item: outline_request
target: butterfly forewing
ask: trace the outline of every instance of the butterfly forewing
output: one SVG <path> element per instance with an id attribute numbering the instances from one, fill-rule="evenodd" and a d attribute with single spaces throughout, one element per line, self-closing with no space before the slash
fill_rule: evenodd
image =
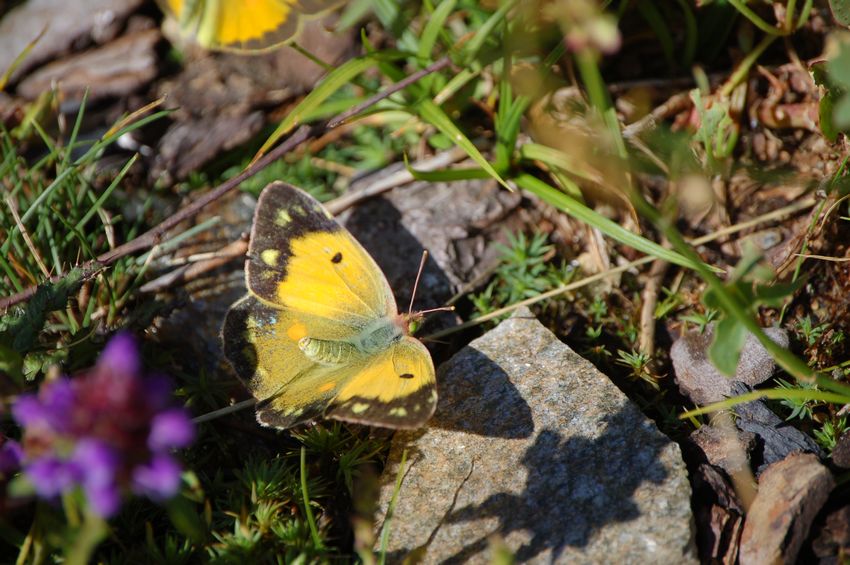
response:
<path id="1" fill-rule="evenodd" d="M 246 278 L 249 291 L 268 304 L 334 320 L 360 329 L 376 318 L 396 315 L 396 304 L 389 285 L 374 261 L 356 240 L 314 199 L 305 192 L 283 183 L 273 183 L 264 190 L 257 204 L 246 266 Z"/>

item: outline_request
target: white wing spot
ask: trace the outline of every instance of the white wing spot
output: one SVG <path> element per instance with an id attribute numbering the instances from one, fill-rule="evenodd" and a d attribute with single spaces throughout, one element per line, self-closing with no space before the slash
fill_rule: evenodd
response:
<path id="1" fill-rule="evenodd" d="M 280 255 L 280 251 L 275 249 L 266 249 L 260 253 L 260 257 L 263 262 L 267 265 L 271 267 L 276 267 Z"/>
<path id="2" fill-rule="evenodd" d="M 279 227 L 283 227 L 290 223 L 292 219 L 290 215 L 287 210 L 283 209 L 279 209 L 277 215 L 275 219 L 275 224 L 279 226 Z"/>

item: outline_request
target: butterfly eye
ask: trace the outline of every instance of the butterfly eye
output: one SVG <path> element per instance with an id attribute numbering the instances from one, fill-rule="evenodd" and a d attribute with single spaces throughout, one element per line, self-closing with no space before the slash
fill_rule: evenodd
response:
<path id="1" fill-rule="evenodd" d="M 331 258 L 331 262 L 337 264 L 341 262 L 342 260 L 342 255 L 339 251 Z"/>
<path id="2" fill-rule="evenodd" d="M 410 379 L 414 378 L 414 374 L 410 373 L 402 373 L 404 374 L 400 374 L 399 377 L 405 379 Z"/>

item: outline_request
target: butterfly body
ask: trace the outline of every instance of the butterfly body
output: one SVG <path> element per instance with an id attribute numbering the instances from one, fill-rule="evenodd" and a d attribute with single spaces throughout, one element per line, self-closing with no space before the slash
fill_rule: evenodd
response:
<path id="1" fill-rule="evenodd" d="M 380 318 L 366 326 L 356 335 L 346 340 L 335 341 L 306 337 L 301 338 L 298 343 L 299 347 L 305 355 L 317 363 L 325 365 L 341 365 L 352 362 L 359 356 L 366 356 L 373 355 L 392 346 L 396 342 L 403 338 L 405 334 L 399 321 L 386 318 Z"/>
<path id="2" fill-rule="evenodd" d="M 426 348 L 407 332 L 411 316 L 400 314 L 387 280 L 368 253 L 316 200 L 298 188 L 274 182 L 263 191 L 257 204 L 246 266 L 248 295 L 233 306 L 225 318 L 223 333 L 225 355 L 258 401 L 258 418 L 263 424 L 286 428 L 320 416 L 395 428 L 419 427 L 432 415 L 437 401 L 433 363 Z"/>

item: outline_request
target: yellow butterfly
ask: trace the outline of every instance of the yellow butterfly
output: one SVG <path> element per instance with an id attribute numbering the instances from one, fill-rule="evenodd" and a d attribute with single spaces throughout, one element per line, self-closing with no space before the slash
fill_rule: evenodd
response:
<path id="1" fill-rule="evenodd" d="M 279 46 L 297 37 L 303 17 L 317 17 L 342 4 L 342 0 L 159 0 L 165 11 L 176 20 L 183 34 L 194 36 L 199 45 L 208 49 L 247 51 L 261 51 Z"/>
<path id="2" fill-rule="evenodd" d="M 257 400 L 257 419 L 264 425 L 287 428 L 318 417 L 323 417 L 393 428 L 414 428 L 422 426 L 435 411 L 437 398 L 434 367 L 429 353 L 423 344 L 408 334 L 410 315 L 399 314 L 388 281 L 370 255 L 312 196 L 297 188 L 277 181 L 264 188 L 256 207 L 245 270 L 248 295 L 234 304 L 226 315 L 222 332 L 224 353 L 236 371 Z"/>

